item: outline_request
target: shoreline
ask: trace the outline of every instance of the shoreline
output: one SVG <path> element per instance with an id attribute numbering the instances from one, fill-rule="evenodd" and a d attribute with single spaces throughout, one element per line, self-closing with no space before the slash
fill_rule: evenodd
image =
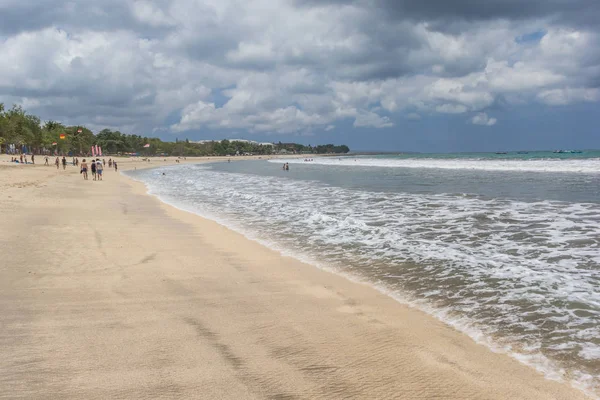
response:
<path id="1" fill-rule="evenodd" d="M 8 244 L 5 259 L 13 261 L 1 269 L 2 346 L 9 349 L 0 369 L 10 371 L 0 382 L 20 394 L 35 375 L 39 391 L 28 392 L 34 397 L 52 392 L 60 397 L 77 397 L 77 391 L 87 388 L 86 397 L 110 396 L 127 389 L 127 397 L 140 397 L 143 387 L 159 377 L 157 391 L 177 386 L 180 396 L 201 397 L 197 381 L 213 385 L 211 396 L 254 398 L 295 394 L 301 397 L 369 397 L 431 398 L 587 398 L 580 392 L 563 383 L 554 382 L 504 354 L 497 354 L 429 315 L 400 303 L 365 283 L 357 283 L 278 253 L 216 222 L 176 208 L 147 193 L 145 184 L 109 170 L 104 182 L 83 182 L 73 168 L 65 172 L 52 167 L 36 168 L 2 168 L 0 206 L 15 230 L 0 234 L 0 243 Z M 77 377 L 64 387 L 56 388 L 47 373 L 60 365 Z M 71 244 L 84 248 L 67 258 L 56 247 L 55 237 L 61 239 L 61 248 Z M 108 372 L 119 359 L 126 367 L 116 367 L 133 382 Z M 92 365 L 76 358 L 92 352 L 99 365 Z M 44 358 L 62 348 L 61 365 Z M 67 327 L 80 335 L 66 334 L 72 343 L 61 337 Z M 36 354 L 44 360 L 22 364 Z M 141 339 L 142 346 L 130 342 L 130 335 Z M 7 267 L 27 265 L 31 272 Z M 36 249 L 33 253 L 23 254 L 28 245 Z M 41 345 L 33 339 L 42 331 Z M 157 367 L 147 370 L 139 366 L 151 364 Z M 148 163 L 150 168 L 169 164 Z M 33 225 L 36 237 L 28 236 Z M 114 354 L 117 348 L 126 355 Z M 125 247 L 122 238 L 131 242 Z M 62 314 L 61 307 L 71 308 Z"/>
<path id="2" fill-rule="evenodd" d="M 135 168 L 153 168 L 168 165 L 176 165 L 215 162 L 225 162 L 228 160 L 234 161 L 255 160 L 293 159 L 300 158 L 331 157 L 339 155 L 333 154 L 278 154 L 274 155 L 233 156 L 213 156 L 191 157 L 177 157 L 173 156 L 161 157 L 155 156 L 151 157 L 131 156 L 109 156 L 87 157 L 78 157 L 80 162 L 84 159 L 100 158 L 108 161 L 108 159 L 118 160 L 118 165 L 119 169 L 124 170 Z M 0 154 L 0 166 L 15 167 L 34 167 L 44 166 L 45 159 L 46 155 L 36 155 L 36 164 L 31 164 L 31 155 L 27 156 L 29 162 L 27 164 L 13 163 L 10 162 L 11 155 L 4 154 Z M 49 156 L 49 167 L 54 168 L 54 160 L 57 156 Z M 67 167 L 72 167 L 71 160 L 75 157 L 67 157 Z"/>
<path id="3" fill-rule="evenodd" d="M 476 344 L 484 346 L 492 352 L 507 356 L 543 375 L 546 380 L 562 383 L 570 386 L 595 399 L 600 398 L 591 388 L 585 385 L 585 377 L 578 380 L 569 380 L 560 374 L 561 367 L 555 365 L 551 360 L 540 354 L 526 354 L 514 349 L 509 345 L 503 345 L 496 341 L 479 328 L 469 324 L 462 323 L 454 318 L 447 316 L 445 311 L 437 309 L 424 302 L 406 297 L 384 286 L 333 268 L 316 260 L 291 251 L 280 246 L 260 239 L 257 235 L 235 224 L 213 215 L 203 214 L 193 209 L 193 207 L 182 206 L 151 192 L 150 187 L 144 181 L 124 175 L 143 186 L 146 194 L 155 198 L 165 205 L 176 209 L 216 223 L 237 234 L 285 257 L 289 257 L 310 267 L 339 276 L 351 282 L 366 286 L 396 301 L 399 305 L 412 308 L 424 314 L 428 317 L 436 319 L 450 328 L 459 332 L 469 338 Z M 210 164 L 213 160 L 204 162 Z"/>

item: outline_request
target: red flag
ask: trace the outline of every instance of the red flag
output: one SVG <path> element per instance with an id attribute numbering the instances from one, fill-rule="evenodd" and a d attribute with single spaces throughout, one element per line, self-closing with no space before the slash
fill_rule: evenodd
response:
<path id="1" fill-rule="evenodd" d="M 146 144 L 142 147 L 147 148 L 151 147 L 150 146 L 150 144 Z"/>
<path id="2" fill-rule="evenodd" d="M 57 142 L 53 142 L 52 145 L 55 146 L 57 145 Z"/>
<path id="3" fill-rule="evenodd" d="M 66 137 L 67 136 L 63 133 L 64 134 L 60 134 L 59 137 L 59 138 L 64 140 Z"/>
<path id="4" fill-rule="evenodd" d="M 78 133 L 82 133 L 82 129 L 78 129 L 77 131 Z"/>

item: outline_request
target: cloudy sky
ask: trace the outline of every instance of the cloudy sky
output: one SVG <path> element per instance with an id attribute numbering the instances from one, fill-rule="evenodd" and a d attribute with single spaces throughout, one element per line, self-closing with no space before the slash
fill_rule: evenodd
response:
<path id="1" fill-rule="evenodd" d="M 62 0 L 0 0 L 0 102 L 21 104 L 33 114 L 70 124 L 84 124 L 94 130 L 107 128 L 168 139 L 242 138 L 271 141 L 324 142 L 346 143 L 355 150 L 488 151 L 533 148 L 600 148 L 600 2 L 596 0 L 121 0 L 72 1 Z"/>

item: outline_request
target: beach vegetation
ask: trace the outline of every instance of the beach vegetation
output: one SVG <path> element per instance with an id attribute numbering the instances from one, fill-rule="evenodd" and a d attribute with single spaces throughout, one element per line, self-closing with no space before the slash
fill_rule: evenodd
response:
<path id="1" fill-rule="evenodd" d="M 244 140 L 205 141 L 196 143 L 188 139 L 182 140 L 176 138 L 174 142 L 164 141 L 160 139 L 140 135 L 123 133 L 118 130 L 104 129 L 95 134 L 84 126 L 67 126 L 59 122 L 51 120 L 42 123 L 40 118 L 25 111 L 21 106 L 15 105 L 7 110 L 4 104 L 0 102 L 0 152 L 5 152 L 12 144 L 17 152 L 25 151 L 40 154 L 85 155 L 91 152 L 91 147 L 96 145 L 102 148 L 103 154 L 114 155 L 136 154 L 146 156 L 207 156 L 293 154 L 312 153 L 324 154 L 329 153 L 347 153 L 350 149 L 345 145 L 337 145 L 330 144 L 314 146 L 295 143 L 260 143 Z"/>

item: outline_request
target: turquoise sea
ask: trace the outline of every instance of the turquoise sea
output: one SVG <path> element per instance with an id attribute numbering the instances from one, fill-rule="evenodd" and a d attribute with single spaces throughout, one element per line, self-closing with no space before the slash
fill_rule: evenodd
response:
<path id="1" fill-rule="evenodd" d="M 519 151 L 501 152 L 497 153 L 493 152 L 479 153 L 475 152 L 459 153 L 401 153 L 403 152 L 372 155 L 368 157 L 379 158 L 395 158 L 440 159 L 470 159 L 491 160 L 495 159 L 504 160 L 528 160 L 551 159 L 591 159 L 600 158 L 600 150 L 563 150 L 559 153 L 555 152 L 560 150 L 554 151 Z"/>

